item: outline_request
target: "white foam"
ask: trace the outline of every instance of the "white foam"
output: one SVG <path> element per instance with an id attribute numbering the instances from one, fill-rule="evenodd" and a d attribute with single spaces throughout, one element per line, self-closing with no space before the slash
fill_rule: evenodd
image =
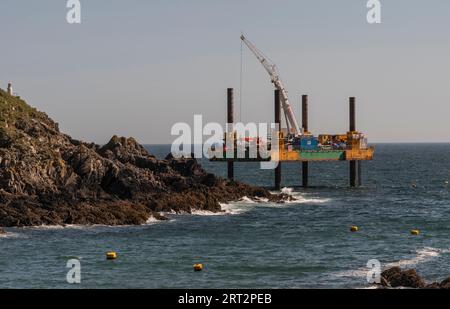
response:
<path id="1" fill-rule="evenodd" d="M 224 212 L 215 212 L 204 210 L 200 210 L 194 209 L 196 210 L 191 210 L 191 215 L 200 216 L 221 216 L 227 214 Z"/>
<path id="2" fill-rule="evenodd" d="M 429 247 L 424 247 L 424 248 L 416 250 L 416 256 L 410 259 L 404 259 L 394 262 L 382 265 L 384 269 L 388 269 L 394 267 L 400 267 L 416 265 L 422 263 L 427 262 L 434 259 L 438 257 L 443 253 L 450 253 L 450 249 L 441 249 Z M 369 270 L 368 268 L 363 267 L 355 270 L 349 270 L 336 273 L 334 275 L 338 277 L 353 277 L 358 278 L 358 277 L 362 278 L 366 276 Z"/>
<path id="3" fill-rule="evenodd" d="M 348 270 L 335 273 L 334 274 L 335 277 L 346 277 L 361 278 L 366 277 L 369 270 L 368 268 L 358 268 L 360 269 Z"/>
<path id="4" fill-rule="evenodd" d="M 68 224 L 66 225 L 45 225 L 29 227 L 25 227 L 25 229 L 44 230 L 67 230 L 71 229 L 80 230 L 85 230 L 99 228 L 113 228 L 128 227 L 132 225 L 120 225 L 116 226 L 112 225 L 97 224 L 91 225 L 71 224 Z"/>
<path id="5" fill-rule="evenodd" d="M 72 224 L 67 224 L 69 225 L 61 226 L 50 226 L 49 230 L 50 229 L 54 228 L 55 229 L 77 229 L 82 230 L 90 228 L 105 227 L 113 227 L 115 226 L 103 225 L 90 225 Z"/>
<path id="6" fill-rule="evenodd" d="M 161 221 L 152 216 L 150 216 L 145 223 L 145 225 L 156 223 Z"/>
<path id="7" fill-rule="evenodd" d="M 92 225 L 71 224 L 65 224 L 67 225 L 45 225 L 35 226 L 25 227 L 22 229 L 41 230 L 57 230 L 76 229 L 83 230 L 88 229 L 102 227 L 114 227 L 116 226 L 104 225 L 100 224 Z"/>
<path id="8" fill-rule="evenodd" d="M 425 247 L 416 251 L 416 256 L 410 259 L 406 259 L 391 263 L 387 264 L 386 263 L 386 268 L 398 267 L 415 265 L 429 261 L 439 256 L 443 253 L 448 253 L 450 249 L 440 249 L 429 247 Z"/>
<path id="9" fill-rule="evenodd" d="M 286 201 L 286 203 L 307 204 L 318 204 L 327 203 L 331 200 L 327 198 L 308 198 L 301 194 L 295 194 L 292 196 L 294 200 L 290 201 Z"/>
<path id="10" fill-rule="evenodd" d="M 41 226 L 26 227 L 26 229 L 30 229 L 47 230 L 57 230 L 64 229 L 68 227 L 70 228 L 70 226 L 56 225 L 39 225 Z"/>
<path id="11" fill-rule="evenodd" d="M 292 199 L 290 200 L 286 200 L 285 203 L 290 204 L 308 204 L 315 203 L 319 204 L 322 203 L 326 203 L 330 201 L 330 199 L 326 198 L 322 198 L 308 197 L 303 193 L 294 191 L 294 188 L 293 188 L 286 187 L 282 188 L 280 192 L 271 192 L 273 194 L 277 194 L 281 193 L 290 197 Z"/>
<path id="12" fill-rule="evenodd" d="M 177 215 L 178 213 L 173 210 L 169 211 L 164 211 L 159 213 L 164 216 L 173 215 Z"/>
<path id="13" fill-rule="evenodd" d="M 220 204 L 221 207 L 223 212 L 226 214 L 231 215 L 236 215 L 244 213 L 251 209 L 251 208 L 248 207 L 248 205 L 244 205 L 236 203 L 232 203 L 228 204 Z"/>
<path id="14" fill-rule="evenodd" d="M 279 208 L 286 204 L 320 203 L 324 203 L 329 201 L 329 199 L 311 198 L 307 198 L 303 196 L 300 192 L 294 192 L 293 188 L 283 188 L 282 192 L 287 195 L 292 197 L 292 201 L 285 201 L 285 203 L 271 203 L 268 198 L 255 197 L 251 198 L 247 196 L 244 196 L 235 202 L 227 203 L 220 203 L 221 208 L 222 212 L 214 212 L 205 210 L 191 209 L 191 215 L 200 216 L 212 216 L 235 215 L 241 214 L 247 212 L 256 207 L 268 207 Z M 174 212 L 173 210 L 169 212 L 162 212 L 161 215 L 170 215 L 189 214 L 185 212 Z M 279 192 L 272 192 L 275 194 L 279 194 Z"/>
<path id="15" fill-rule="evenodd" d="M 292 195 L 294 191 L 294 189 L 292 188 L 285 187 L 281 189 L 281 193 L 284 194 L 292 196 Z"/>
<path id="16" fill-rule="evenodd" d="M 274 203 L 270 202 L 268 198 L 260 198 L 258 197 L 250 198 L 246 196 L 242 197 L 239 201 L 226 204 L 220 204 L 223 212 L 222 214 L 229 214 L 233 215 L 245 213 L 246 212 L 257 207 L 280 208 L 289 206 L 297 204 L 316 204 L 325 203 L 330 201 L 330 199 L 325 198 L 305 197 L 305 195 L 299 192 L 294 192 L 293 188 L 283 188 L 282 190 L 283 194 L 290 196 L 292 200 L 286 200 L 282 203 Z M 273 194 L 279 194 L 279 192 L 273 192 Z M 216 212 L 216 214 L 212 213 L 211 215 L 218 215 Z M 202 215 L 208 215 L 207 213 Z"/>
<path id="17" fill-rule="evenodd" d="M 14 238 L 18 238 L 22 236 L 21 234 L 11 232 L 7 232 L 4 234 L 0 234 L 0 239 Z"/>
<path id="18" fill-rule="evenodd" d="M 358 288 L 356 289 L 369 289 L 369 290 L 373 289 L 377 289 L 379 288 L 375 285 L 372 285 L 370 286 Z"/>
<path id="19" fill-rule="evenodd" d="M 180 215 L 184 215 L 203 216 L 222 216 L 228 213 L 222 208 L 221 210 L 223 211 L 216 212 L 205 210 L 197 209 L 193 209 L 191 208 L 190 212 L 184 211 L 174 212 L 176 211 L 166 212 L 162 212 L 161 214 L 165 216 L 170 215 L 175 216 Z M 171 219 L 168 221 L 175 221 L 175 219 Z M 220 204 L 222 206 L 227 204 Z"/>
<path id="20" fill-rule="evenodd" d="M 158 220 L 153 218 L 153 217 L 149 218 L 149 219 L 146 224 L 150 224 L 160 222 L 168 222 L 166 221 L 172 222 L 177 220 L 172 218 L 173 216 L 182 215 L 204 216 L 219 216 L 227 214 L 228 212 L 224 210 L 223 206 L 225 205 L 228 206 L 228 204 L 220 204 L 222 207 L 222 211 L 220 212 L 214 212 L 206 210 L 197 209 L 193 209 L 192 208 L 190 212 L 185 211 L 181 211 L 177 212 L 173 210 L 169 211 L 160 212 L 161 215 L 167 217 L 171 216 L 170 220 L 162 221 Z"/>
<path id="21" fill-rule="evenodd" d="M 51 231 L 54 230 L 67 230 L 71 229 L 80 230 L 87 230 L 99 228 L 121 228 L 134 227 L 137 225 L 112 225 L 96 224 L 90 225 L 72 224 L 68 224 L 66 225 L 45 225 L 28 227 L 24 227 L 23 229 L 36 230 L 47 230 Z"/>
<path id="22" fill-rule="evenodd" d="M 255 200 L 250 198 L 246 196 L 243 197 L 237 202 L 242 203 L 254 204 L 256 203 Z"/>

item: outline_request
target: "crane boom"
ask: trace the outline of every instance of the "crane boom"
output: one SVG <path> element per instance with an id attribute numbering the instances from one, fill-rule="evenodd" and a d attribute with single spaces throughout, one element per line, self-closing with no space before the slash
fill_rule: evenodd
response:
<path id="1" fill-rule="evenodd" d="M 253 53 L 271 77 L 271 81 L 274 85 L 280 92 L 283 110 L 286 117 L 287 122 L 287 126 L 293 128 L 295 136 L 299 136 L 303 134 L 299 126 L 294 113 L 291 107 L 288 97 L 287 92 L 280 78 L 276 65 L 264 56 L 262 52 L 257 49 L 250 41 L 246 39 L 244 35 L 241 35 L 241 39 L 246 45 Z"/>

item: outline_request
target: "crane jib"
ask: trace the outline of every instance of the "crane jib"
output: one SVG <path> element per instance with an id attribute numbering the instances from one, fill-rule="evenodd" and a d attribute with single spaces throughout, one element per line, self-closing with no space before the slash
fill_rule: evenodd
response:
<path id="1" fill-rule="evenodd" d="M 246 39 L 244 35 L 241 35 L 241 39 L 249 49 L 250 49 L 266 70 L 270 76 L 273 83 L 276 89 L 280 90 L 281 95 L 281 99 L 283 110 L 285 114 L 288 130 L 290 126 L 294 130 L 294 134 L 297 136 L 303 135 L 302 134 L 294 113 L 290 105 L 286 90 L 281 82 L 281 81 L 277 72 L 276 65 L 267 59 L 251 42 Z"/>

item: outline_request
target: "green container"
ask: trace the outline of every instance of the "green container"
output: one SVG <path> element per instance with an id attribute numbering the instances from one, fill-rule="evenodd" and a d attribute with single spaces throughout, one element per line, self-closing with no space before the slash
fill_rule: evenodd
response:
<path id="1" fill-rule="evenodd" d="M 345 151 L 337 150 L 335 151 L 301 151 L 300 156 L 301 160 L 316 161 L 326 161 L 345 160 Z"/>

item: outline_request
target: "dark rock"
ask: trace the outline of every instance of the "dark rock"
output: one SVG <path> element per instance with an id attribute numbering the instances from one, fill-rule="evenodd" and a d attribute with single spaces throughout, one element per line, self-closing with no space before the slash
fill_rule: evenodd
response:
<path id="1" fill-rule="evenodd" d="M 100 148 L 98 152 L 112 160 L 118 160 L 123 163 L 129 163 L 136 164 L 136 160 L 139 158 L 144 159 L 148 159 L 153 158 L 143 146 L 137 143 L 137 141 L 133 138 L 127 138 L 123 137 L 113 136 L 107 144 Z"/>
<path id="2" fill-rule="evenodd" d="M 202 181 L 202 185 L 203 184 L 209 187 L 213 187 L 218 185 L 219 183 L 219 179 L 213 174 L 208 173 L 208 174 L 205 175 Z"/>
<path id="3" fill-rule="evenodd" d="M 426 284 L 424 280 L 418 275 L 416 271 L 412 269 L 408 270 L 403 270 L 399 267 L 393 267 L 382 272 L 381 277 L 381 282 L 378 288 L 388 288 L 392 287 L 394 288 L 399 287 L 412 288 L 435 289 L 450 289 L 450 278 L 445 280 L 440 283 L 436 282 Z"/>
<path id="4" fill-rule="evenodd" d="M 105 146 L 75 140 L 59 131 L 58 125 L 45 114 L 34 109 L 18 98 L 9 96 L 0 88 L 0 190 L 0 226 L 23 226 L 79 224 L 96 224 L 117 225 L 145 223 L 151 216 L 163 220 L 159 212 L 168 211 L 185 212 L 189 213 L 195 209 L 217 212 L 222 211 L 219 203 L 239 200 L 244 196 L 251 198 L 265 198 L 275 202 L 281 200 L 283 196 L 274 196 L 264 189 L 222 179 L 206 172 L 199 164 L 197 160 L 192 158 L 175 158 L 169 154 L 165 160 L 158 160 L 133 138 L 113 136 Z"/>
<path id="5" fill-rule="evenodd" d="M 391 278 L 395 275 L 397 275 L 401 273 L 402 271 L 400 267 L 392 267 L 382 272 L 381 277 L 387 280 L 385 281 L 388 282 L 389 282 Z"/>
<path id="6" fill-rule="evenodd" d="M 402 270 L 398 267 L 394 267 L 389 269 L 382 272 L 381 277 L 386 280 L 382 280 L 382 285 L 387 286 L 396 287 L 419 288 L 424 288 L 426 285 L 423 279 L 417 274 L 416 270 L 411 269 L 409 270 Z"/>
<path id="7" fill-rule="evenodd" d="M 177 159 L 174 158 L 167 160 L 169 165 L 173 170 L 186 177 L 200 177 L 206 175 L 206 173 L 200 166 L 195 158 L 181 158 Z"/>
<path id="8" fill-rule="evenodd" d="M 392 275 L 390 279 L 389 280 L 390 285 L 393 287 L 404 287 L 417 288 L 421 288 L 425 287 L 425 283 L 422 279 L 417 273 L 416 270 L 412 269 L 410 270 L 406 270 L 396 274 Z"/>
<path id="9" fill-rule="evenodd" d="M 9 148 L 11 145 L 13 141 L 8 132 L 5 128 L 1 127 L 0 128 L 0 148 Z"/>
<path id="10" fill-rule="evenodd" d="M 391 287 L 390 283 L 389 282 L 385 277 L 381 276 L 380 281 L 380 285 L 383 287 Z"/>
<path id="11" fill-rule="evenodd" d="M 441 289 L 441 287 L 439 283 L 435 282 L 434 283 L 428 284 L 425 286 L 425 289 Z"/>
<path id="12" fill-rule="evenodd" d="M 443 289 L 450 289 L 450 277 L 446 279 L 440 283 L 440 288 Z"/>

